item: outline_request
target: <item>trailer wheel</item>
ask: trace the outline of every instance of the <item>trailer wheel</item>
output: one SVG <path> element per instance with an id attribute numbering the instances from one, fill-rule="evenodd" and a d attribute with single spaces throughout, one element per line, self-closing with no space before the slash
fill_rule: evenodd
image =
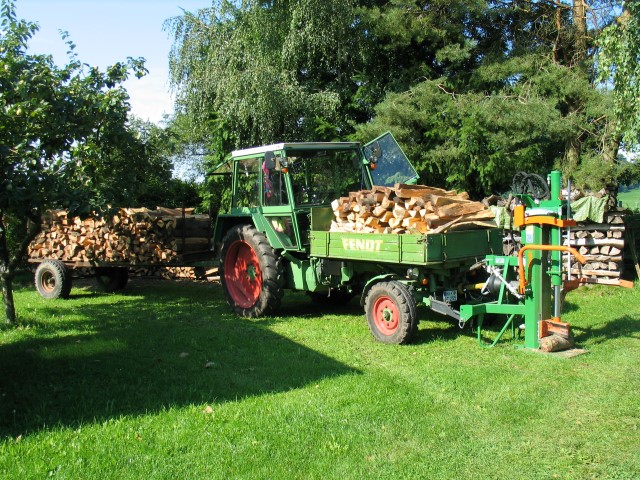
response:
<path id="1" fill-rule="evenodd" d="M 35 285 L 38 292 L 43 298 L 52 299 L 61 298 L 65 299 L 69 297 L 72 285 L 72 281 L 71 274 L 62 261 L 58 260 L 48 259 L 42 261 L 38 266 L 35 273 Z"/>
<path id="2" fill-rule="evenodd" d="M 376 283 L 370 290 L 365 301 L 365 312 L 370 330 L 375 339 L 385 344 L 401 344 L 408 343 L 417 330 L 417 312 L 415 300 L 406 286 L 398 281 Z"/>
<path id="3" fill-rule="evenodd" d="M 273 249 L 265 236 L 251 225 L 239 225 L 231 228 L 224 238 L 220 258 L 220 266 L 219 273 L 227 301 L 234 311 L 239 315 L 245 317 L 257 317 L 271 314 L 279 308 L 284 292 L 284 272 L 280 257 Z"/>
<path id="4" fill-rule="evenodd" d="M 95 270 L 97 282 L 105 292 L 112 292 L 124 289 L 128 282 L 128 268 L 124 267 L 96 267 Z"/>

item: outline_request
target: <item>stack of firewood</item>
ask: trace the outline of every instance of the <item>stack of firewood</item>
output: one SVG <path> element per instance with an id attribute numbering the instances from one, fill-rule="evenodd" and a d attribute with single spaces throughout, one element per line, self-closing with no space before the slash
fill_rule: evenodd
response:
<path id="1" fill-rule="evenodd" d="M 160 207 L 156 210 L 124 208 L 110 218 L 92 217 L 84 219 L 77 217 L 68 217 L 65 211 L 50 212 L 44 220 L 41 232 L 31 244 L 28 253 L 31 259 L 49 258 L 72 262 L 105 262 L 135 264 L 167 263 L 179 260 L 182 254 L 206 251 L 210 249 L 210 219 L 206 215 L 193 215 L 193 209 L 170 209 Z"/>
<path id="2" fill-rule="evenodd" d="M 415 233 L 425 234 L 430 233 L 441 233 L 448 230 L 496 226 L 491 221 L 495 214 L 480 202 L 470 201 L 467 192 L 458 193 L 428 186 L 397 184 L 393 188 L 376 186 L 369 190 L 350 192 L 349 197 L 342 197 L 333 201 L 332 206 L 335 218 L 331 225 L 330 231 L 394 234 Z"/>
<path id="3" fill-rule="evenodd" d="M 613 211 L 605 214 L 605 223 L 581 223 L 571 229 L 570 238 L 565 244 L 574 247 L 584 256 L 587 263 L 582 265 L 573 258 L 571 268 L 572 275 L 603 280 L 615 280 L 620 278 L 624 264 L 625 230 L 624 220 L 621 213 Z"/>

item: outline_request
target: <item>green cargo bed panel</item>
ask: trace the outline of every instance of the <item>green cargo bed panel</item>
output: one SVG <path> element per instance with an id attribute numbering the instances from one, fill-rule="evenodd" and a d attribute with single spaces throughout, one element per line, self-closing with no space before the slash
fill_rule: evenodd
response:
<path id="1" fill-rule="evenodd" d="M 310 235 L 311 256 L 325 258 L 413 265 L 426 265 L 473 258 L 481 258 L 488 254 L 502 254 L 502 241 L 499 229 L 484 229 L 480 230 L 458 231 L 448 233 L 423 235 L 404 234 L 398 235 L 312 231 Z"/>

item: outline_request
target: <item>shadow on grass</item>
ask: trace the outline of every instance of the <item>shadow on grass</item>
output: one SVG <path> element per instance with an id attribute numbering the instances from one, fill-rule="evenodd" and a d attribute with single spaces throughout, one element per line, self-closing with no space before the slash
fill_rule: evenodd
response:
<path id="1" fill-rule="evenodd" d="M 589 341 L 592 344 L 599 344 L 609 341 L 613 339 L 627 337 L 640 339 L 640 318 L 626 315 L 622 317 L 611 321 L 605 324 L 594 327 L 586 327 L 574 324 L 570 327 L 577 343 Z"/>
<path id="2" fill-rule="evenodd" d="M 577 311 L 578 311 L 580 307 L 576 304 L 565 300 L 562 305 L 562 312 L 563 314 L 572 312 Z"/>
<path id="3" fill-rule="evenodd" d="M 239 318 L 230 314 L 219 287 L 204 284 L 148 283 L 143 282 L 135 285 L 124 294 L 91 301 L 101 295 L 75 290 L 71 300 L 47 302 L 37 312 L 38 318 L 57 317 L 55 324 L 46 326 L 45 335 L 28 338 L 0 346 L 0 436 L 15 436 L 54 426 L 76 426 L 84 422 L 98 422 L 124 415 L 139 415 L 176 407 L 226 402 L 257 395 L 287 391 L 324 378 L 358 372 L 324 355 L 270 331 L 264 323 Z M 300 315 L 301 304 L 294 301 L 290 307 L 291 314 Z"/>
<path id="4" fill-rule="evenodd" d="M 412 343 L 417 344 L 426 344 L 438 341 L 454 341 L 462 337 L 472 338 L 477 342 L 477 318 L 470 319 L 460 328 L 457 321 L 450 317 L 431 311 L 424 306 L 418 311 L 422 322 L 430 322 L 426 328 L 423 324 Z M 483 322 L 481 332 L 481 342 L 485 345 L 492 343 L 498 336 L 508 319 L 508 315 L 486 314 Z M 514 318 L 515 336 L 512 328 L 508 327 L 496 345 L 507 345 L 523 341 L 523 334 L 518 327 L 524 320 L 520 318 Z"/>

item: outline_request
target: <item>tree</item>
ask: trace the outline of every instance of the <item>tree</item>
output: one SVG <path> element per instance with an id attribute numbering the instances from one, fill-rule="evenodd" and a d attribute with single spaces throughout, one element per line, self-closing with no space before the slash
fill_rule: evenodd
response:
<path id="1" fill-rule="evenodd" d="M 130 199 L 137 206 L 147 207 L 152 209 L 159 205 L 173 208 L 189 206 L 200 206 L 201 200 L 195 179 L 185 179 L 173 177 L 173 170 L 183 152 L 183 143 L 181 139 L 181 132 L 177 131 L 174 124 L 162 127 L 152 122 L 144 121 L 133 116 L 130 120 L 130 127 L 138 142 L 139 156 L 144 158 L 145 171 L 140 173 L 140 178 L 134 182 L 138 185 L 137 194 Z"/>
<path id="2" fill-rule="evenodd" d="M 167 25 L 174 33 L 174 43 L 170 57 L 171 82 L 177 94 L 176 104 L 178 115 L 186 116 L 191 125 L 195 142 L 205 144 L 217 163 L 232 149 L 277 141 L 309 139 L 317 135 L 317 129 L 333 136 L 347 125 L 351 93 L 341 92 L 340 86 L 346 84 L 353 71 L 358 51 L 350 34 L 353 17 L 353 0 L 339 0 L 328 2 L 317 0 L 270 2 L 251 0 L 240 2 L 220 0 L 213 3 L 212 7 L 171 19 Z"/>
<path id="3" fill-rule="evenodd" d="M 187 117 L 203 146 L 221 160 L 230 149 L 284 140 L 327 140 L 350 137 L 365 140 L 391 128 L 416 162 L 424 182 L 465 188 L 477 194 L 507 189 L 512 175 L 522 168 L 542 172 L 559 167 L 580 186 L 595 189 L 614 186 L 620 175 L 617 160 L 620 136 L 612 97 L 597 84 L 595 57 L 604 31 L 614 36 L 616 46 L 623 32 L 636 47 L 634 20 L 615 31 L 605 28 L 613 22 L 621 4 L 612 0 L 357 0 L 246 1 L 235 2 L 219 0 L 212 8 L 172 20 L 175 42 L 171 58 L 173 82 L 178 91 L 178 111 Z M 630 47 L 625 62 L 617 58 L 615 72 L 624 72 L 630 86 L 638 83 L 634 71 L 637 50 Z M 631 102 L 616 100 L 620 112 Z"/>
<path id="4" fill-rule="evenodd" d="M 402 144 L 418 158 L 424 181 L 467 189 L 476 194 L 506 190 L 514 173 L 523 168 L 543 172 L 553 167 L 560 168 L 579 185 L 596 189 L 615 184 L 620 172 L 615 161 L 619 144 L 612 128 L 611 98 L 599 89 L 595 81 L 593 56 L 596 51 L 595 40 L 602 28 L 612 21 L 617 2 L 573 0 L 567 3 L 558 0 L 473 2 L 458 0 L 447 7 L 454 12 L 461 12 L 458 37 L 454 28 L 448 28 L 449 40 L 437 48 L 434 59 L 440 58 L 457 46 L 459 54 L 453 69 L 439 68 L 448 62 L 435 63 L 423 78 L 413 83 L 407 91 L 392 94 L 376 108 L 376 117 L 372 123 L 359 126 L 357 138 L 364 139 L 374 131 L 390 129 L 406 139 Z M 387 10 L 383 17 L 406 16 L 422 18 L 439 2 L 411 2 L 415 6 L 394 14 Z"/>
<path id="5" fill-rule="evenodd" d="M 600 80 L 604 82 L 613 82 L 614 110 L 617 122 L 616 132 L 629 150 L 640 148 L 640 3 L 626 0 L 622 13 L 615 23 L 606 28 L 598 38 L 600 53 L 598 57 Z"/>
<path id="6" fill-rule="evenodd" d="M 38 28 L 35 23 L 17 19 L 13 0 L 1 0 L 0 6 L 0 280 L 7 322 L 15 322 L 16 316 L 13 298 L 12 281 L 29 244 L 39 231 L 43 214 L 48 208 L 65 208 L 75 214 L 87 214 L 110 204 L 119 205 L 136 196 L 143 187 L 143 173 L 150 168 L 140 141 L 127 123 L 128 96 L 121 84 L 132 71 L 137 77 L 145 74 L 143 59 L 130 59 L 126 62 L 115 64 L 102 71 L 97 68 L 84 66 L 73 53 L 73 45 L 69 40 L 69 63 L 63 67 L 57 67 L 49 55 L 34 55 L 27 52 L 28 43 Z"/>

